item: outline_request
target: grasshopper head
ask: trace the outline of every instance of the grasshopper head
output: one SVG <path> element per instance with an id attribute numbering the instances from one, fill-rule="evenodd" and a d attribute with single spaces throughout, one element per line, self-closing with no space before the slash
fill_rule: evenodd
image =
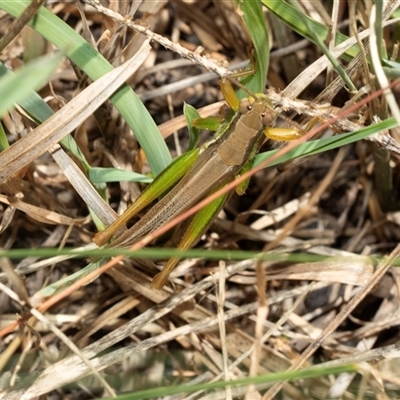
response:
<path id="1" fill-rule="evenodd" d="M 260 93 L 253 96 L 242 99 L 239 106 L 239 112 L 243 115 L 255 116 L 252 118 L 256 118 L 257 115 L 258 123 L 260 123 L 265 127 L 271 125 L 275 118 L 275 113 L 273 109 L 272 104 L 268 97 L 264 93 Z"/>

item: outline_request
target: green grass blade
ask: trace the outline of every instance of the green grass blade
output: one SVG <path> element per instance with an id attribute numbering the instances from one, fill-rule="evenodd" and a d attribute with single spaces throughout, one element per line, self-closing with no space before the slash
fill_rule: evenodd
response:
<path id="1" fill-rule="evenodd" d="M 40 298 L 46 298 L 54 295 L 58 293 L 67 288 L 80 279 L 84 277 L 93 271 L 101 267 L 107 260 L 103 258 L 95 262 L 90 263 L 86 266 L 78 271 L 63 278 L 45 287 L 37 292 L 36 295 Z"/>
<path id="2" fill-rule="evenodd" d="M 200 114 L 198 112 L 195 108 L 190 105 L 186 103 L 184 103 L 183 111 L 188 129 L 189 133 L 189 143 L 188 150 L 191 150 L 198 146 L 199 129 L 194 126 L 193 124 L 193 120 L 196 119 L 201 118 Z"/>
<path id="3" fill-rule="evenodd" d="M 9 144 L 7 139 L 6 134 L 4 130 L 3 125 L 0 120 L 0 152 L 4 150 L 9 147 Z"/>
<path id="4" fill-rule="evenodd" d="M 220 381 L 183 386 L 182 385 L 159 387 L 117 396 L 119 400 L 141 400 L 157 398 L 165 398 L 166 395 L 195 393 L 200 390 L 205 390 L 209 391 L 219 389 L 223 389 L 227 387 L 244 387 L 250 385 L 264 385 L 271 383 L 282 381 L 303 379 L 312 378 L 333 374 L 340 374 L 349 371 L 356 371 L 355 365 L 348 365 L 333 366 L 328 367 L 320 366 L 303 369 L 296 371 L 271 373 L 266 375 L 262 375 L 238 379 L 233 381 Z M 107 398 L 111 400 L 116 398 Z"/>
<path id="5" fill-rule="evenodd" d="M 35 91 L 30 89 L 27 94 L 18 104 L 31 118 L 39 124 L 44 122 L 54 114 L 53 110 L 51 108 Z M 60 144 L 74 155 L 81 163 L 85 171 L 88 173 L 91 168 L 84 155 L 78 146 L 74 138 L 70 134 L 61 140 Z M 0 63 L 0 78 L 3 76 L 16 76 L 13 72 L 7 69 L 4 64 Z"/>
<path id="6" fill-rule="evenodd" d="M 62 55 L 61 53 L 57 53 L 41 57 L 31 62 L 20 68 L 13 74 L 3 74 L 0 81 L 0 93 L 7 94 L 7 96 L 2 96 L 0 103 L 0 117 L 4 115 L 4 113 L 14 107 L 15 103 L 19 102 L 28 96 L 30 91 L 38 89 L 44 84 L 49 77 L 55 70 L 61 61 Z"/>
<path id="7" fill-rule="evenodd" d="M 302 17 L 296 9 L 284 1 L 268 0 L 262 0 L 263 5 L 276 15 L 277 17 L 289 27 L 303 37 L 314 43 L 314 40 L 308 28 L 304 23 Z M 327 37 L 328 31 L 328 27 L 317 22 L 306 16 L 307 19 L 312 30 L 322 41 Z M 344 55 L 349 60 L 355 57 L 359 51 L 358 45 L 353 45 Z M 348 37 L 338 32 L 336 35 L 336 46 L 349 38 Z"/>
<path id="8" fill-rule="evenodd" d="M 301 18 L 303 23 L 306 27 L 312 40 L 326 56 L 335 70 L 346 84 L 350 92 L 356 93 L 357 89 L 347 74 L 345 70 L 337 60 L 332 54 L 322 38 L 314 31 L 311 25 L 311 19 L 307 18 L 307 16 L 301 12 L 300 8 L 296 4 L 296 2 L 292 2 L 295 8 L 298 12 L 299 17 Z"/>
<path id="9" fill-rule="evenodd" d="M 48 104 L 32 89 L 27 90 L 27 95 L 21 100 L 17 102 L 28 114 L 34 120 L 39 123 L 43 122 L 47 119 L 52 116 L 54 112 Z M 4 64 L 0 63 L 0 79 L 4 76 L 15 76 L 13 72 L 7 69 Z"/>
<path id="10" fill-rule="evenodd" d="M 153 179 L 141 174 L 130 171 L 127 171 L 115 168 L 110 168 L 92 167 L 88 172 L 89 177 L 91 182 L 95 184 L 107 182 L 117 182 L 126 181 L 146 183 L 152 183 Z"/>
<path id="11" fill-rule="evenodd" d="M 268 33 L 260 1 L 240 1 L 239 3 L 241 11 L 243 12 L 243 18 L 256 53 L 255 66 L 256 70 L 254 74 L 242 80 L 242 82 L 251 92 L 256 93 L 264 92 L 266 84 L 270 56 L 269 39 Z"/>

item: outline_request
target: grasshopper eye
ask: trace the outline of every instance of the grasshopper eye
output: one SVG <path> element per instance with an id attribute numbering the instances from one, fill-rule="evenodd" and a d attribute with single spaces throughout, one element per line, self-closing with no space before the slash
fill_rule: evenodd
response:
<path id="1" fill-rule="evenodd" d="M 239 112 L 242 114 L 246 114 L 253 109 L 253 103 L 252 99 L 248 98 L 245 98 L 240 101 L 239 110 Z"/>
<path id="2" fill-rule="evenodd" d="M 272 112 L 270 111 L 265 111 L 260 114 L 260 116 L 262 125 L 266 126 L 271 124 L 271 123 L 274 118 L 274 116 Z"/>

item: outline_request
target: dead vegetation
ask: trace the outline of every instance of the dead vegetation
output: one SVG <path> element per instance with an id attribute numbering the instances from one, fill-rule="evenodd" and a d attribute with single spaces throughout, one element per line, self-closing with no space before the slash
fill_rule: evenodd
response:
<path id="1" fill-rule="evenodd" d="M 326 368 L 356 363 L 356 372 L 289 382 L 281 388 L 267 383 L 168 396 L 154 392 L 152 398 L 190 399 L 269 398 L 399 398 L 398 356 L 399 280 L 396 265 L 400 235 L 398 213 L 398 153 L 387 151 L 396 147 L 396 141 L 382 147 L 382 140 L 388 141 L 387 133 L 298 161 L 260 170 L 253 178 L 245 196 L 233 196 L 197 247 L 208 249 L 266 251 L 283 256 L 301 254 L 297 261 L 230 261 L 229 254 L 222 260 L 183 259 L 162 291 L 151 288 L 151 279 L 158 270 L 151 261 L 126 258 L 87 285 L 73 286 L 68 296 L 57 287 L 57 294 L 44 288 L 65 278 L 62 288 L 68 288 L 74 274 L 86 267 L 89 259 L 42 258 L 24 253 L 23 259 L 1 257 L 1 356 L 0 399 L 30 399 L 49 393 L 48 399 L 82 399 L 169 386 L 178 386 L 239 379 L 321 364 Z M 213 64 L 206 67 L 223 74 L 227 65 L 238 65 L 248 57 L 248 39 L 235 2 L 144 1 L 135 11 L 136 3 L 112 1 L 102 5 L 124 17 L 120 20 L 84 3 L 54 2 L 46 7 L 71 26 L 117 68 L 140 51 L 144 54 L 133 77 L 122 68 L 102 81 L 91 79 L 66 58 L 39 93 L 56 113 L 33 141 L 22 140 L 37 124 L 19 107 L 5 114 L 2 119 L 14 156 L 0 167 L 2 182 L 0 198 L 1 249 L 80 248 L 90 244 L 96 229 L 88 206 L 109 223 L 138 197 L 144 185 L 131 182 L 112 183 L 94 188 L 83 172 L 81 164 L 58 146 L 56 134 L 73 119 L 73 137 L 91 167 L 112 167 L 148 174 L 149 166 L 128 124 L 108 100 L 100 106 L 124 80 L 136 91 L 160 128 L 174 157 L 189 146 L 182 114 L 183 100 L 197 108 L 206 107 L 202 115 L 216 114 L 222 98 L 214 75 L 197 65 L 200 45 Z M 298 36 L 269 11 L 267 17 L 272 49 L 268 79 L 271 98 L 301 125 L 303 121 L 292 112 L 311 113 L 337 114 L 351 97 L 340 80 L 334 81 L 316 61 L 322 55 L 316 46 Z M 55 49 L 31 28 L 24 27 L 0 53 L 0 61 L 11 70 L 18 70 L 30 49 L 35 57 Z M 369 2 L 360 1 L 355 8 L 342 1 L 337 20 L 350 37 L 355 26 L 367 38 Z M 372 124 L 372 112 L 386 118 L 381 96 L 333 126 L 340 133 Z M 126 26 L 129 21 L 184 47 L 189 54 L 167 50 L 153 37 L 148 57 L 143 46 L 146 37 Z M 371 76 L 366 77 L 362 55 L 351 63 L 353 83 L 359 88 L 371 85 L 371 93 L 379 86 Z M 307 13 L 314 19 L 328 26 L 331 13 L 317 2 L 301 2 Z M 0 28 L 2 36 L 14 29 L 11 16 L 2 11 Z M 173 238 L 161 238 L 156 246 L 171 246 Z M 106 193 L 110 207 L 98 196 L 96 189 Z M 15 313 L 25 318 L 17 330 Z M 387 30 L 385 38 L 392 47 L 391 31 Z M 298 80 L 301 71 L 308 71 Z"/>

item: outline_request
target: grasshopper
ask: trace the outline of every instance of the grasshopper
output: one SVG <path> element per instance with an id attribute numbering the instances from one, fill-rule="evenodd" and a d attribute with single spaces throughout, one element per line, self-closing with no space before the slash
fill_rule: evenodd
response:
<path id="1" fill-rule="evenodd" d="M 243 170 L 250 167 L 254 158 L 266 137 L 273 140 L 284 141 L 297 139 L 303 134 L 294 128 L 290 129 L 271 128 L 276 114 L 268 97 L 262 93 L 251 94 L 239 101 L 229 79 L 223 79 L 219 84 L 229 108 L 223 121 L 219 126 L 212 141 L 203 146 L 185 154 L 163 172 L 156 179 L 128 209 L 107 228 L 96 235 L 93 240 L 98 246 L 103 246 L 121 226 L 153 200 L 162 195 L 174 181 L 181 180 L 135 224 L 112 242 L 111 247 L 128 247 L 159 228 L 193 206 L 209 194 L 230 182 Z M 228 197 L 225 193 L 196 214 L 182 238 L 178 248 L 183 250 L 191 247 L 206 230 L 225 203 Z M 176 257 L 169 260 L 161 272 L 154 277 L 152 283 L 155 288 L 160 289 L 164 286 L 170 273 L 180 259 Z M 241 195 L 244 191 L 244 187 L 235 189 Z"/>

